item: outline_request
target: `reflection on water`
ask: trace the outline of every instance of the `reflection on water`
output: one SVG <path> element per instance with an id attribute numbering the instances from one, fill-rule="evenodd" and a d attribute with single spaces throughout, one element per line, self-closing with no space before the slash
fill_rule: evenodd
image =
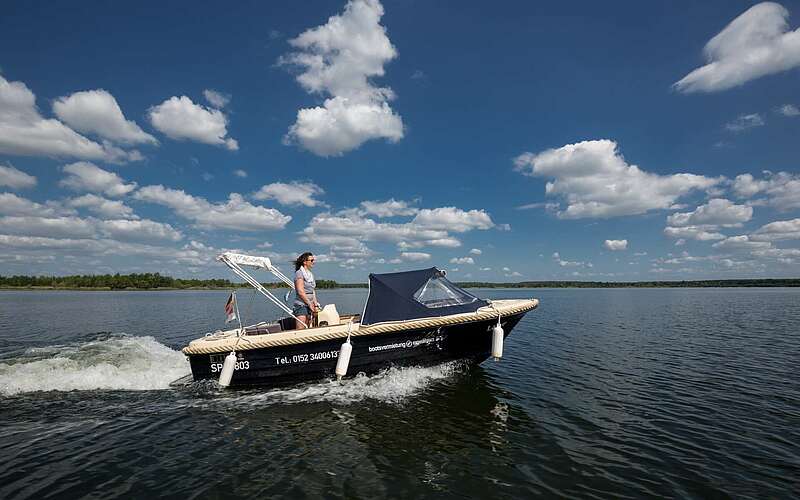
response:
<path id="1" fill-rule="evenodd" d="M 800 352 L 800 292 L 788 289 L 726 290 L 481 290 L 477 294 L 490 298 L 538 296 L 542 307 L 525 317 L 508 339 L 504 360 L 476 366 L 455 363 L 423 368 L 390 368 L 378 374 L 269 390 L 228 391 L 208 382 L 170 388 L 167 383 L 189 371 L 178 348 L 197 335 L 220 327 L 226 292 L 0 292 L 0 494 L 0 498 L 77 497 L 389 497 L 449 496 L 514 498 L 536 496 L 599 497 L 787 497 L 798 494 L 796 478 L 800 476 L 800 384 L 795 374 Z M 336 302 L 339 311 L 360 311 L 365 290 L 327 290 L 322 302 Z M 242 313 L 256 320 L 275 315 L 257 299 L 250 303 L 244 296 Z"/>

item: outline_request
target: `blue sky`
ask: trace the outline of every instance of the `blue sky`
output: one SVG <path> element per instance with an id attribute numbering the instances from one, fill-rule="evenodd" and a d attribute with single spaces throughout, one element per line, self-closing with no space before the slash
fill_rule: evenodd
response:
<path id="1" fill-rule="evenodd" d="M 57 274 L 155 271 L 176 276 L 227 276 L 214 257 L 226 249 L 267 256 L 288 271 L 290 259 L 306 249 L 320 256 L 316 276 L 350 282 L 365 281 L 367 273 L 436 266 L 457 280 L 508 281 L 566 279 L 621 281 L 799 276 L 800 270 L 800 2 L 623 2 L 493 3 L 354 0 L 350 2 L 317 2 L 155 3 L 83 2 L 79 5 L 14 2 L 4 5 L 0 28 L 0 274 Z"/>

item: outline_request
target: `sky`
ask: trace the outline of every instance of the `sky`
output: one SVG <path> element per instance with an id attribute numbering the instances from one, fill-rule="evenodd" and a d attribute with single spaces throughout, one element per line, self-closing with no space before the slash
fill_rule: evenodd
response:
<path id="1" fill-rule="evenodd" d="M 266 256 L 286 272 L 297 255 L 308 250 L 317 255 L 316 278 L 363 283 L 369 274 L 437 266 L 457 281 L 591 280 L 628 281 L 799 277 L 800 261 L 800 1 L 614 2 L 433 2 L 410 0 L 352 0 L 293 2 L 5 2 L 0 17 L 0 275 L 55 275 L 154 272 L 180 277 L 229 277 L 215 257 L 226 250 Z"/>

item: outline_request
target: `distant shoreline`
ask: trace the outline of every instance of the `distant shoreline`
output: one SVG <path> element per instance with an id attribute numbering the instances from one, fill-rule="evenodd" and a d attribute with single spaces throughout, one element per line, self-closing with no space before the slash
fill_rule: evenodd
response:
<path id="1" fill-rule="evenodd" d="M 458 282 L 457 284 L 464 288 L 612 288 L 738 288 L 800 287 L 800 278 L 794 279 L 758 279 L 736 280 L 695 280 L 673 281 L 632 282 L 535 281 L 510 283 L 468 282 Z M 122 286 L 38 285 L 11 285 L 1 282 L 8 279 L 0 276 L 0 290 L 35 291 L 39 290 L 44 291 L 149 291 L 210 291 L 248 288 L 248 284 L 232 283 L 226 286 L 170 286 L 156 287 Z M 344 284 L 328 281 L 322 289 L 368 288 L 368 284 Z M 279 284 L 269 283 L 263 283 L 269 289 L 287 288 Z M 57 277 L 53 281 L 60 281 Z"/>

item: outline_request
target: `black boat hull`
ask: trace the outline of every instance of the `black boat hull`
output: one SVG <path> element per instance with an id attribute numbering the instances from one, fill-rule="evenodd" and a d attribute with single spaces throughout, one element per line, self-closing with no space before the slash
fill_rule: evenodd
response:
<path id="1" fill-rule="evenodd" d="M 352 376 L 361 372 L 368 374 L 377 372 L 390 366 L 427 366 L 453 360 L 466 359 L 479 363 L 491 356 L 492 338 L 492 328 L 497 324 L 494 319 L 430 328 L 413 329 L 361 336 L 352 336 L 351 341 L 353 348 L 347 375 Z M 333 339 L 282 346 L 236 351 L 237 361 L 230 386 L 250 386 L 261 385 L 278 386 L 333 377 L 343 339 Z M 189 359 L 194 380 L 218 379 L 227 353 L 210 354 L 190 354 Z M 527 311 L 502 317 L 501 325 L 507 337 Z"/>

